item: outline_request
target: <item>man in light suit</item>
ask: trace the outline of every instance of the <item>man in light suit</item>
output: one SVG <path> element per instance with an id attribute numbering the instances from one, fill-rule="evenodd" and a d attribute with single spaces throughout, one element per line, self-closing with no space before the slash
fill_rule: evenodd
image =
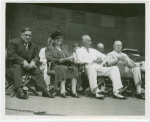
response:
<path id="1" fill-rule="evenodd" d="M 107 61 L 105 55 L 104 55 L 98 51 L 94 49 L 90 48 L 91 42 L 91 38 L 87 35 L 85 35 L 80 38 L 82 38 L 82 42 L 83 46 L 79 49 L 78 49 L 76 53 L 77 57 L 77 59 L 81 64 L 85 63 L 86 64 L 85 66 L 87 73 L 91 90 L 92 93 L 96 95 L 94 96 L 97 98 L 104 98 L 104 95 L 101 94 L 99 89 L 97 85 L 97 75 L 102 76 L 109 76 L 113 83 L 113 93 L 115 98 L 123 99 L 127 99 L 125 97 L 120 94 L 119 93 L 119 89 L 121 89 L 123 87 L 121 81 L 121 79 L 118 67 L 117 66 L 109 67 L 103 67 Z"/>
<path id="2" fill-rule="evenodd" d="M 126 54 L 121 52 L 122 48 L 122 42 L 118 40 L 119 41 L 115 41 L 113 47 L 114 49 L 115 50 L 107 54 L 108 66 L 118 66 L 118 67 L 120 71 L 121 76 L 124 77 L 133 77 L 137 92 L 136 97 L 139 99 L 145 99 L 144 95 L 142 94 L 141 93 L 141 74 L 140 69 Z"/>

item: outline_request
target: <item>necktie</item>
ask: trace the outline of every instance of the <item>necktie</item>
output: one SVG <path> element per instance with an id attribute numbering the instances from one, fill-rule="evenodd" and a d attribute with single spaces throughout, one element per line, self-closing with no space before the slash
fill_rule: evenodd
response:
<path id="1" fill-rule="evenodd" d="M 88 54 L 89 53 L 89 49 L 87 49 Z"/>
<path id="2" fill-rule="evenodd" d="M 25 47 L 26 47 L 26 51 L 28 51 L 28 43 L 24 43 Z"/>

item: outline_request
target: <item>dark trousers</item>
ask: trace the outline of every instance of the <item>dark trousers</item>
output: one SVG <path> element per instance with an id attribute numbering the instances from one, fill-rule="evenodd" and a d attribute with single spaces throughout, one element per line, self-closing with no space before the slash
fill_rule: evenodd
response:
<path id="1" fill-rule="evenodd" d="M 22 75 L 23 77 L 24 73 L 28 73 L 30 74 L 33 81 L 36 89 L 37 91 L 41 91 L 45 88 L 47 88 L 47 86 L 44 80 L 44 78 L 43 78 L 39 67 L 33 69 L 25 70 L 25 68 L 17 64 L 14 64 L 13 66 L 14 70 L 13 73 L 14 87 L 15 90 L 18 88 L 23 86 L 22 79 Z"/>

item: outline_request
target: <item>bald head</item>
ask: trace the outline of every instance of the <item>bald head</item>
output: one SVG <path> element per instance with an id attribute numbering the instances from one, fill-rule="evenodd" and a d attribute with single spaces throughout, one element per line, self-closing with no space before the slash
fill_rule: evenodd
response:
<path id="1" fill-rule="evenodd" d="M 84 35 L 81 37 L 83 46 L 87 48 L 90 48 L 91 44 L 91 40 L 90 36 L 86 35 Z"/>
<path id="2" fill-rule="evenodd" d="M 89 35 L 84 35 L 81 37 L 82 41 L 91 40 L 91 39 Z"/>
<path id="3" fill-rule="evenodd" d="M 118 40 L 116 42 L 115 40 L 113 47 L 116 52 L 121 52 L 122 48 L 122 42 Z"/>
<path id="4" fill-rule="evenodd" d="M 103 52 L 104 50 L 104 45 L 102 43 L 98 43 L 100 44 L 97 44 L 97 49 L 98 51 Z"/>

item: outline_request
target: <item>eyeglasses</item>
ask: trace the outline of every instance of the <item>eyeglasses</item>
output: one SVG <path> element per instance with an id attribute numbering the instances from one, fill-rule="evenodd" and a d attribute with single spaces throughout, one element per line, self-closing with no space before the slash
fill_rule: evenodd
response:
<path id="1" fill-rule="evenodd" d="M 26 34 L 22 34 L 26 37 L 29 37 L 27 36 L 31 37 L 31 35 Z"/>
<path id="2" fill-rule="evenodd" d="M 62 38 L 57 38 L 57 37 L 53 40 L 56 41 L 62 41 L 64 39 Z"/>

